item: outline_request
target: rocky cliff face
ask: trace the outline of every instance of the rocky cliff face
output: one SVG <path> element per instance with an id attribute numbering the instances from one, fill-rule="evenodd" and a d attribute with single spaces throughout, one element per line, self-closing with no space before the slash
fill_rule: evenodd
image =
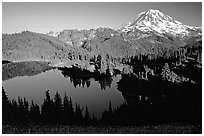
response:
<path id="1" fill-rule="evenodd" d="M 86 42 L 86 40 L 94 38 L 95 34 L 94 36 L 95 30 L 91 29 L 93 30 L 82 30 L 80 31 L 76 29 L 71 29 L 73 30 L 64 30 L 60 32 L 55 32 L 55 33 L 51 31 L 52 32 L 47 33 L 47 35 L 55 37 L 62 41 L 67 43 L 68 44 L 72 46 L 76 46 L 78 47 L 82 45 L 85 40 Z"/>

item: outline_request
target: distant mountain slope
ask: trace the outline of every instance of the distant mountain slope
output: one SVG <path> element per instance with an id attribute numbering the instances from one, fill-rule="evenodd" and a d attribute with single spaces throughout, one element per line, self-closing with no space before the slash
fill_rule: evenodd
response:
<path id="1" fill-rule="evenodd" d="M 111 68 L 111 73 L 113 72 L 112 69 L 117 66 L 118 67 L 118 61 L 112 59 L 117 59 L 117 57 L 122 58 L 127 50 L 126 44 L 122 45 L 120 44 L 125 41 L 121 39 L 117 43 L 109 41 L 111 43 L 106 43 L 104 37 L 103 32 L 97 32 L 99 37 L 90 41 L 91 50 L 89 50 L 89 42 L 84 43 L 79 47 L 68 44 L 54 37 L 48 36 L 43 34 L 26 31 L 25 32 L 14 34 L 8 35 L 3 33 L 2 40 L 2 59 L 5 60 L 17 62 L 24 61 L 48 61 L 51 65 L 59 67 L 71 67 L 75 66 L 77 67 L 86 69 L 92 72 L 96 70 L 102 73 L 106 72 L 107 70 Z"/>
<path id="2" fill-rule="evenodd" d="M 83 55 L 87 55 L 87 54 L 86 50 L 80 49 L 69 45 L 61 41 L 56 38 L 48 36 L 43 34 L 26 31 L 24 31 L 24 32 L 16 34 L 9 35 L 5 34 L 3 34 L 2 39 L 2 59 L 7 60 L 21 61 L 32 60 L 41 60 L 46 61 L 57 62 L 65 60 L 70 60 L 79 54 L 83 56 Z"/>

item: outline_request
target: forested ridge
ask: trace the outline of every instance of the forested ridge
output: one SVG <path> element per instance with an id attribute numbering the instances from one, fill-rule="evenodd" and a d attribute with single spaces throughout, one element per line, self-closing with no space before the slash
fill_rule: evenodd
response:
<path id="1" fill-rule="evenodd" d="M 137 38 L 136 32 L 131 32 L 125 35 L 111 29 L 105 28 L 100 28 L 95 30 L 89 30 L 91 31 L 87 34 L 87 32 L 75 30 L 70 32 L 76 34 L 81 33 L 87 36 L 81 37 L 80 44 L 75 45 L 75 40 L 80 40 L 75 37 L 72 39 L 72 44 L 63 40 L 61 35 L 64 35 L 65 38 L 67 34 L 63 31 L 57 38 L 37 33 L 26 31 L 20 33 L 8 35 L 9 34 L 3 34 L 2 39 L 2 59 L 10 61 L 44 61 L 49 62 L 51 66 L 64 67 L 71 67 L 76 66 L 76 67 L 88 70 L 92 72 L 97 71 L 101 73 L 105 73 L 108 72 L 112 75 L 114 69 L 118 70 L 122 72 L 127 72 L 132 73 L 132 64 L 143 59 L 143 58 L 149 61 L 154 61 L 162 59 L 166 62 L 170 60 L 180 64 L 189 60 L 197 62 L 201 67 L 202 49 L 202 40 L 200 36 L 191 36 L 181 39 L 177 37 L 171 36 L 162 37 L 154 34 L 147 34 L 149 35 L 142 38 Z M 94 36 L 90 37 L 89 35 L 93 35 L 93 31 L 94 31 Z M 145 36 L 145 33 L 140 34 Z"/>

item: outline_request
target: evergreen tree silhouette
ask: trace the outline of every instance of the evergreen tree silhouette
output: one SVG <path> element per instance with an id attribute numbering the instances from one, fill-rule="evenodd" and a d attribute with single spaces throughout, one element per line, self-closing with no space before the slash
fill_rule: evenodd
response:
<path id="1" fill-rule="evenodd" d="M 71 124 L 73 124 L 75 119 L 74 114 L 74 110 L 71 97 L 70 98 L 69 100 L 68 97 L 66 93 L 65 94 L 65 95 L 63 99 L 63 107 L 62 105 L 63 109 L 64 123 L 67 124 L 73 125 Z"/>
<path id="2" fill-rule="evenodd" d="M 113 115 L 113 111 L 111 101 L 109 101 L 109 105 L 108 110 L 106 108 L 105 110 L 102 114 L 102 123 L 105 124 L 111 124 L 112 122 Z"/>
<path id="3" fill-rule="evenodd" d="M 79 104 L 76 103 L 75 110 L 75 120 L 77 125 L 83 125 L 84 121 L 83 123 L 83 117 L 82 112 L 84 108 L 81 108 Z"/>
<path id="4" fill-rule="evenodd" d="M 112 124 L 113 118 L 112 119 L 113 113 L 112 104 L 110 100 L 109 104 L 108 113 L 108 120 L 109 124 Z"/>
<path id="5" fill-rule="evenodd" d="M 82 86 L 84 89 L 86 81 L 85 79 L 82 79 Z"/>
<path id="6" fill-rule="evenodd" d="M 28 102 L 25 98 L 23 99 L 19 97 L 18 98 L 18 103 L 16 111 L 17 109 L 17 118 L 19 119 L 17 119 L 19 123 L 25 124 L 29 123 L 30 119 L 29 114 L 29 106 Z M 15 102 L 14 103 L 15 105 Z"/>
<path id="7" fill-rule="evenodd" d="M 112 113 L 112 105 L 110 100 L 109 102 L 109 106 L 108 111 L 111 116 Z"/>
<path id="8" fill-rule="evenodd" d="M 41 123 L 42 121 L 40 110 L 39 106 L 36 104 L 34 104 L 33 100 L 32 100 L 30 108 L 30 118 L 32 123 Z"/>
<path id="9" fill-rule="evenodd" d="M 106 108 L 102 114 L 102 119 L 103 123 L 107 123 L 108 117 L 108 112 Z"/>
<path id="10" fill-rule="evenodd" d="M 13 99 L 11 103 L 12 107 L 12 122 L 15 123 L 19 123 L 20 119 L 19 116 L 19 112 L 18 103 L 14 100 Z"/>
<path id="11" fill-rule="evenodd" d="M 75 116 L 74 109 L 71 97 L 70 96 L 69 105 L 69 113 L 70 123 L 73 124 L 75 120 Z"/>
<path id="12" fill-rule="evenodd" d="M 70 110 L 70 105 L 68 97 L 66 93 L 66 91 L 63 99 L 63 107 L 64 121 L 65 124 L 70 124 L 70 114 L 69 116 Z"/>
<path id="13" fill-rule="evenodd" d="M 45 123 L 54 123 L 56 122 L 56 118 L 54 112 L 55 114 L 54 104 L 50 97 L 50 95 L 49 91 L 50 90 L 46 91 L 46 99 L 45 97 L 44 101 L 42 105 L 42 109 L 41 112 L 44 124 Z"/>
<path id="14" fill-rule="evenodd" d="M 29 112 L 29 104 L 25 97 L 24 96 L 23 103 L 24 107 L 23 105 L 24 109 L 24 115 L 23 115 L 25 119 L 26 124 L 27 123 L 30 121 Z"/>
<path id="15" fill-rule="evenodd" d="M 26 113 L 25 112 L 24 104 L 22 98 L 18 97 L 18 113 L 19 117 L 17 118 L 21 119 L 20 123 L 25 124 L 27 119 L 25 117 Z"/>
<path id="16" fill-rule="evenodd" d="M 54 98 L 54 109 L 55 107 L 54 111 L 55 109 L 54 115 L 55 113 L 56 122 L 60 124 L 63 122 L 62 111 L 63 110 L 62 107 L 62 101 L 59 93 L 57 91 Z"/>
<path id="17" fill-rule="evenodd" d="M 30 113 L 31 121 L 34 122 L 35 122 L 35 105 L 32 99 L 30 109 Z"/>
<path id="18" fill-rule="evenodd" d="M 87 88 L 89 88 L 91 84 L 92 83 L 88 80 L 87 79 L 86 84 Z"/>
<path id="19" fill-rule="evenodd" d="M 24 97 L 23 101 L 24 109 L 25 113 L 28 114 L 29 110 L 29 104 L 25 97 Z"/>
<path id="20" fill-rule="evenodd" d="M 10 112 L 12 112 L 10 100 L 9 102 L 8 97 L 5 92 L 3 86 L 2 88 L 2 122 L 3 124 L 7 124 L 7 123 L 11 122 L 12 117 L 12 113 Z"/>
<path id="21" fill-rule="evenodd" d="M 84 119 L 85 125 L 90 125 L 91 121 L 91 119 L 88 109 L 87 105 L 85 109 L 85 114 Z"/>

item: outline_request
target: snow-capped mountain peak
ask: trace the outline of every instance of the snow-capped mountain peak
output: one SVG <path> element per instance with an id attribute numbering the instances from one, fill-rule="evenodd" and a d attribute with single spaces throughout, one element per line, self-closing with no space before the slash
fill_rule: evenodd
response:
<path id="1" fill-rule="evenodd" d="M 143 12 L 139 14 L 135 21 L 138 23 L 143 21 L 144 20 L 149 21 L 153 23 L 163 22 L 161 21 L 165 20 L 172 21 L 172 18 L 170 16 L 166 15 L 165 15 L 161 12 L 159 10 L 155 10 L 151 9 L 146 12 Z"/>
<path id="2" fill-rule="evenodd" d="M 198 28 L 190 26 L 185 25 L 178 21 L 173 19 L 173 18 L 168 15 L 165 14 L 158 10 L 150 9 L 149 10 L 145 12 L 141 12 L 134 21 L 130 22 L 129 23 L 122 26 L 118 29 L 117 30 L 124 32 L 135 31 L 133 30 L 138 29 L 141 31 L 147 32 L 151 31 L 155 31 L 160 34 L 165 33 L 169 33 L 175 35 L 180 35 L 184 36 L 188 34 L 190 30 L 194 30 Z"/>
<path id="3" fill-rule="evenodd" d="M 53 37 L 57 37 L 60 33 L 61 32 L 57 32 L 50 31 L 50 32 L 46 34 Z"/>

